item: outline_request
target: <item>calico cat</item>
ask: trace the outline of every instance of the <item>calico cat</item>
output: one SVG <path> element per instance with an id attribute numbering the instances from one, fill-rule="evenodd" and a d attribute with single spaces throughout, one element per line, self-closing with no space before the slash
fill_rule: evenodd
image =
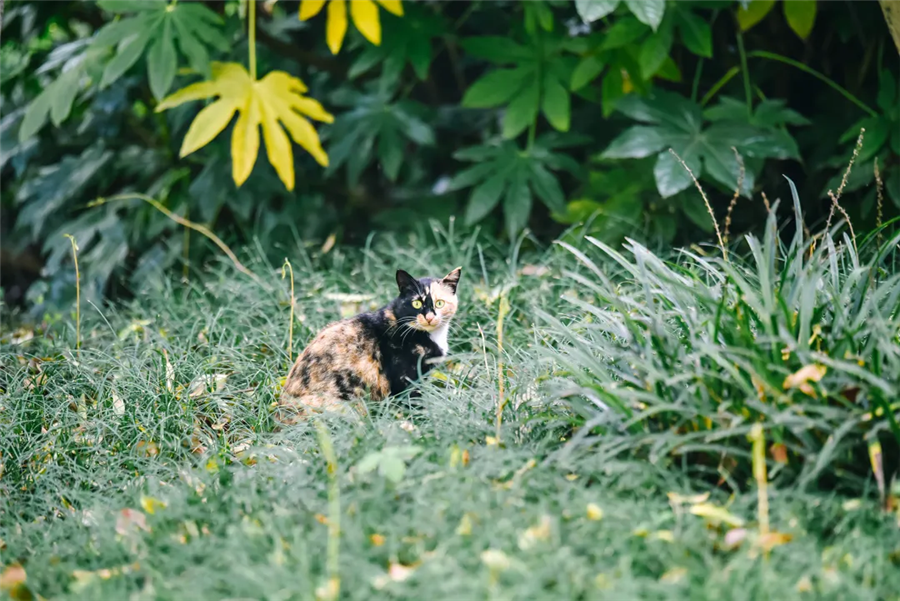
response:
<path id="1" fill-rule="evenodd" d="M 430 360 L 447 355 L 449 325 L 458 308 L 457 290 L 461 268 L 457 268 L 441 279 L 431 278 L 414 279 L 407 271 L 399 270 L 395 274 L 400 295 L 377 311 L 364 313 L 329 325 L 320 332 L 299 356 L 288 374 L 280 402 L 280 422 L 292 422 L 290 414 L 301 415 L 305 409 L 340 409 L 340 405 L 367 395 L 374 400 L 381 400 L 404 391 L 412 381 L 432 368 Z"/>

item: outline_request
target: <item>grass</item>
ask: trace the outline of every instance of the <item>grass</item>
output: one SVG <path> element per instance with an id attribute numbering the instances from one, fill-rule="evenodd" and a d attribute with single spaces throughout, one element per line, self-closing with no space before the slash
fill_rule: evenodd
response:
<path id="1" fill-rule="evenodd" d="M 564 243 L 541 250 L 503 249 L 470 235 L 435 227 L 403 242 L 378 237 L 362 250 L 310 254 L 302 244 L 290 251 L 296 303 L 279 268 L 258 258 L 246 264 L 259 277 L 252 280 L 225 262 L 183 283 L 153 281 L 134 301 L 81 311 L 81 352 L 75 350 L 75 323 L 66 321 L 7 336 L 0 353 L 0 588 L 15 599 L 33 593 L 48 599 L 670 599 L 896 599 L 900 586 L 900 524 L 888 477 L 896 470 L 897 442 L 891 421 L 899 389 L 897 236 L 881 244 L 828 237 L 811 252 L 801 229 L 782 244 L 772 218 L 762 239 L 733 245 L 727 263 L 699 249 L 661 257 L 632 242 L 616 250 L 569 232 Z M 439 274 L 463 264 L 462 313 L 450 335 L 455 357 L 422 385 L 422 404 L 411 407 L 400 399 L 372 406 L 364 419 L 334 416 L 277 431 L 271 411 L 289 364 L 289 317 L 293 312 L 293 349 L 299 349 L 325 322 L 388 300 L 396 266 L 417 274 Z M 766 528 L 761 527 L 753 446 L 746 437 L 757 423 L 767 439 Z M 877 440 L 888 480 L 881 499 L 867 456 Z"/>

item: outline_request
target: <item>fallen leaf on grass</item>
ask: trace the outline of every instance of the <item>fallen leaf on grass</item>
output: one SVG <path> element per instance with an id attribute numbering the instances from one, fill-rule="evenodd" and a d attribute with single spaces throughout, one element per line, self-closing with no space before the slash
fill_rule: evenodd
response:
<path id="1" fill-rule="evenodd" d="M 223 389 L 226 383 L 228 376 L 227 374 L 218 373 L 216 374 L 206 375 L 202 376 L 192 384 L 189 396 L 193 398 L 212 392 L 218 393 Z"/>
<path id="2" fill-rule="evenodd" d="M 168 505 L 164 502 L 155 498 L 146 496 L 141 496 L 140 503 L 145 512 L 151 514 L 155 514 L 156 510 L 165 508 Z"/>
<path id="3" fill-rule="evenodd" d="M 13 563 L 5 567 L 0 574 L 0 591 L 12 591 L 18 587 L 25 584 L 27 578 L 27 574 L 23 566 L 17 563 Z"/>
<path id="4" fill-rule="evenodd" d="M 666 583 L 673 584 L 677 583 L 681 581 L 685 578 L 687 574 L 687 570 L 681 567 L 677 567 L 669 570 L 662 575 L 659 580 Z"/>
<path id="5" fill-rule="evenodd" d="M 136 446 L 136 450 L 138 454 L 144 457 L 152 457 L 158 455 L 159 451 L 158 447 L 156 443 L 152 441 L 139 441 Z"/>
<path id="6" fill-rule="evenodd" d="M 710 496 L 710 492 L 694 495 L 684 495 L 674 492 L 668 492 L 667 496 L 671 504 L 697 504 L 705 502 Z"/>
<path id="7" fill-rule="evenodd" d="M 387 573 L 379 576 L 374 579 L 372 583 L 373 587 L 379 590 L 383 589 L 392 582 L 402 582 L 408 579 L 416 569 L 417 565 L 405 566 L 396 562 L 392 562 L 389 566 Z"/>
<path id="8" fill-rule="evenodd" d="M 744 541 L 747 536 L 748 532 L 745 528 L 733 528 L 726 533 L 724 539 L 725 547 L 730 550 L 738 547 Z"/>
<path id="9" fill-rule="evenodd" d="M 149 533 L 151 530 L 147 524 L 145 514 L 138 510 L 127 508 L 120 511 L 117 521 L 115 529 L 118 534 L 125 536 L 139 529 Z"/>
<path id="10" fill-rule="evenodd" d="M 604 513 L 601 507 L 594 503 L 588 503 L 586 509 L 586 513 L 587 519 L 594 521 L 598 521 L 602 519 L 604 515 Z"/>
<path id="11" fill-rule="evenodd" d="M 785 445 L 781 443 L 773 443 L 769 449 L 771 454 L 773 458 L 777 463 L 784 464 L 788 463 L 787 449 Z"/>
<path id="12" fill-rule="evenodd" d="M 458 526 L 456 530 L 456 534 L 460 536 L 469 536 L 472 532 L 472 518 L 470 513 L 466 513 L 462 517 Z"/>
<path id="13" fill-rule="evenodd" d="M 506 570 L 511 566 L 511 562 L 508 556 L 502 551 L 493 549 L 489 549 L 481 553 L 481 561 L 492 571 L 497 572 Z"/>
<path id="14" fill-rule="evenodd" d="M 793 537 L 791 534 L 781 533 L 773 531 L 760 536 L 756 542 L 757 546 L 767 552 L 777 546 L 783 545 L 791 541 Z"/>
<path id="15" fill-rule="evenodd" d="M 376 533 L 369 536 L 370 540 L 373 546 L 378 547 L 382 546 L 385 542 L 385 536 Z"/>
<path id="16" fill-rule="evenodd" d="M 533 548 L 538 542 L 548 540 L 551 535 L 551 521 L 549 516 L 545 515 L 541 517 L 539 524 L 530 527 L 520 534 L 518 541 L 519 549 L 526 550 Z"/>
<path id="17" fill-rule="evenodd" d="M 710 503 L 699 503 L 691 507 L 690 513 L 705 518 L 711 522 L 716 523 L 723 523 L 733 527 L 739 527 L 744 525 L 744 520 L 732 514 L 725 509 L 714 505 Z"/>
<path id="18" fill-rule="evenodd" d="M 809 576 L 803 576 L 797 583 L 795 586 L 795 590 L 798 592 L 812 592 L 813 588 L 812 582 Z"/>
<path id="19" fill-rule="evenodd" d="M 819 382 L 824 376 L 827 370 L 825 366 L 811 364 L 803 367 L 795 373 L 790 375 L 784 380 L 783 386 L 784 390 L 797 388 L 806 395 L 814 397 L 816 396 L 810 382 Z"/>

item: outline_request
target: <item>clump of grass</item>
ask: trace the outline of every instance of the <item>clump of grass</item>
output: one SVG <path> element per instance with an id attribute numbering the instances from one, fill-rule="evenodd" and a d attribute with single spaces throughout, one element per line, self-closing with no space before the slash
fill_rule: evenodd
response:
<path id="1" fill-rule="evenodd" d="M 900 278 L 883 276 L 885 261 L 900 237 L 876 246 L 872 235 L 858 252 L 853 244 L 836 245 L 828 232 L 823 232 L 824 243 L 808 257 L 799 200 L 791 182 L 797 231 L 787 246 L 778 239 L 774 206 L 762 240 L 747 235 L 747 255 L 732 255 L 730 262 L 684 252 L 668 261 L 630 240 L 622 253 L 597 240 L 586 238 L 621 275 L 614 278 L 593 258 L 579 249 L 567 247 L 589 272 L 564 274 L 572 286 L 585 292 L 569 299 L 572 308 L 561 316 L 542 312 L 549 332 L 562 346 L 568 381 L 604 401 L 608 409 L 590 423 L 592 431 L 578 442 L 592 445 L 606 458 L 628 451 L 637 452 L 654 462 L 674 460 L 718 482 L 740 482 L 750 471 L 745 437 L 754 423 L 761 423 L 773 440 L 787 448 L 772 470 L 782 481 L 809 484 L 841 481 L 851 489 L 850 481 L 865 479 L 866 438 L 879 438 L 896 448 L 900 442 L 896 396 L 900 388 L 900 348 L 896 324 L 900 313 Z"/>

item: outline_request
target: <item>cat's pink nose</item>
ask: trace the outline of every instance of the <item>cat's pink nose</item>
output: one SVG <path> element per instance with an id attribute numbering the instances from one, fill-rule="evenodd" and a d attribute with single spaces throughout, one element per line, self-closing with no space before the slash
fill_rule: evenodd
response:
<path id="1" fill-rule="evenodd" d="M 434 313 L 429 313 L 425 315 L 425 319 L 426 321 L 429 325 L 434 321 L 436 317 Z"/>

